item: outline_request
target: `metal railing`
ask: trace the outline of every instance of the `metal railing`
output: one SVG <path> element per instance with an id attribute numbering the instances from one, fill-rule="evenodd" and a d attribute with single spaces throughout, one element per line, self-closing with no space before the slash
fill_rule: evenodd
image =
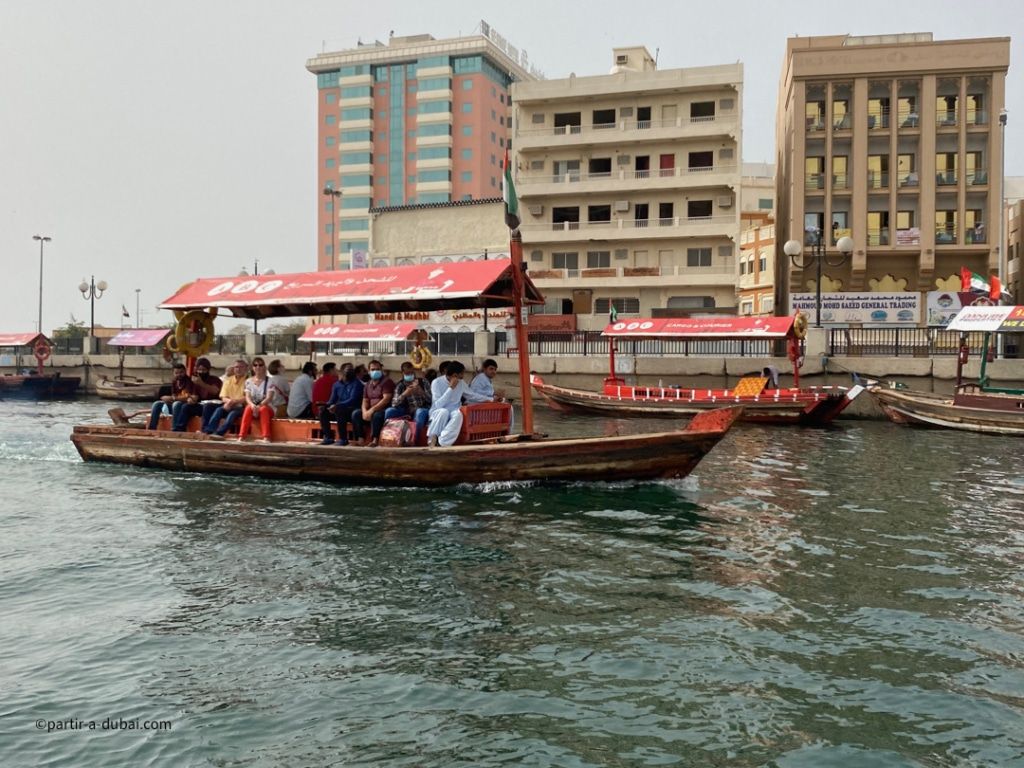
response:
<path id="1" fill-rule="evenodd" d="M 675 228 L 700 225 L 735 224 L 735 216 L 716 216 L 695 218 L 679 217 L 644 219 L 617 219 L 609 221 L 580 222 L 576 221 L 520 225 L 520 229 L 525 232 L 559 231 L 571 231 L 583 229 L 590 230 L 625 230 L 637 228 L 646 228 L 658 226 Z"/>
<path id="2" fill-rule="evenodd" d="M 690 357 L 772 357 L 785 355 L 784 341 L 768 339 L 734 340 L 674 340 L 652 339 L 618 339 L 617 344 L 617 354 L 628 356 L 659 356 L 670 355 Z M 609 339 L 602 336 L 600 331 L 577 331 L 573 332 L 536 332 L 528 334 L 529 352 L 531 356 L 609 356 Z M 496 333 L 496 350 L 498 354 L 511 354 L 510 341 L 506 334 Z"/>
<path id="3" fill-rule="evenodd" d="M 827 346 L 829 356 L 896 357 L 914 357 L 955 356 L 959 349 L 960 332 L 937 328 L 906 327 L 888 328 L 846 329 L 829 328 Z M 981 350 L 982 334 L 969 334 L 969 346 L 975 355 Z"/>
<path id="4" fill-rule="evenodd" d="M 710 166 L 678 167 L 650 169 L 624 169 L 606 172 L 583 172 L 572 170 L 551 174 L 525 174 L 516 179 L 517 185 L 528 186 L 539 184 L 574 184 L 592 181 L 626 181 L 655 178 L 685 178 L 692 174 L 735 173 L 738 169 L 737 164 L 722 164 Z"/>
<path id="5" fill-rule="evenodd" d="M 648 130 L 662 128 L 681 128 L 687 125 L 694 124 L 698 125 L 723 121 L 735 121 L 738 114 L 734 111 L 720 114 L 705 116 L 678 116 L 674 118 L 659 120 L 646 120 L 622 119 L 612 123 L 570 125 L 542 128 L 517 129 L 516 135 L 521 137 L 554 135 L 558 136 L 584 134 L 596 131 L 618 130 L 623 131 Z"/>

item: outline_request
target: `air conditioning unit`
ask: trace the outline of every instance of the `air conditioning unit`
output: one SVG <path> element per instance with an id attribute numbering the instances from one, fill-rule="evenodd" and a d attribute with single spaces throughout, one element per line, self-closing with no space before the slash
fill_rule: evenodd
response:
<path id="1" fill-rule="evenodd" d="M 631 155 L 619 155 L 617 158 L 617 165 L 622 166 L 626 166 L 630 165 L 631 161 Z"/>
<path id="2" fill-rule="evenodd" d="M 614 210 L 617 212 L 627 212 L 629 209 L 629 201 L 624 200 L 620 200 L 614 202 Z"/>
<path id="3" fill-rule="evenodd" d="M 614 258 L 618 260 L 623 260 L 628 258 L 628 249 L 616 249 L 614 252 Z"/>
<path id="4" fill-rule="evenodd" d="M 538 262 L 543 261 L 543 251 L 539 250 L 535 250 L 531 252 L 531 261 Z"/>
<path id="5" fill-rule="evenodd" d="M 733 198 L 730 196 L 718 197 L 718 208 L 731 208 L 733 204 Z"/>
<path id="6" fill-rule="evenodd" d="M 530 170 L 544 170 L 544 160 L 534 160 L 530 162 Z"/>
<path id="7" fill-rule="evenodd" d="M 624 65 L 628 63 L 628 55 L 622 54 L 618 54 L 620 55 L 616 55 L 616 65 Z"/>
<path id="8" fill-rule="evenodd" d="M 542 214 L 544 209 L 543 205 L 529 205 L 528 209 L 531 215 L 538 216 Z"/>

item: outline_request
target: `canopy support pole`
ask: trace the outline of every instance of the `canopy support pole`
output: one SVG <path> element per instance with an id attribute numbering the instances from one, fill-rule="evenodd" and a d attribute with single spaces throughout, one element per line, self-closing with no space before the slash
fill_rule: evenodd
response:
<path id="1" fill-rule="evenodd" d="M 529 353 L 527 330 L 523 322 L 523 301 L 525 284 L 523 276 L 525 267 L 521 235 L 517 228 L 510 233 L 510 252 L 512 267 L 513 293 L 513 307 L 516 338 L 518 350 L 519 377 L 523 409 L 523 433 L 528 436 L 534 433 L 533 423 L 532 392 L 529 378 L 530 374 Z"/>

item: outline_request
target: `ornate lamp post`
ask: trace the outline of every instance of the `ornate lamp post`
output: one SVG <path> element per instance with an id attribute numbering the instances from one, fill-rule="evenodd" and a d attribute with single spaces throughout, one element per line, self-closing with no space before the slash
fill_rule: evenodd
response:
<path id="1" fill-rule="evenodd" d="M 852 253 L 854 245 L 852 238 L 845 236 L 838 239 L 837 246 L 840 252 L 839 256 L 830 259 L 825 248 L 822 231 L 819 227 L 815 232 L 815 240 L 811 247 L 811 252 L 801 260 L 801 255 L 803 247 L 799 241 L 789 240 L 783 246 L 784 253 L 789 256 L 793 265 L 802 271 L 806 270 L 810 265 L 809 259 L 814 259 L 816 266 L 816 302 L 815 327 L 821 328 L 821 310 L 822 306 L 821 293 L 822 261 L 835 268 L 843 264 Z"/>
<path id="2" fill-rule="evenodd" d="M 254 259 L 254 267 L 252 276 L 258 276 L 262 273 L 259 272 L 259 263 L 257 259 Z M 244 266 L 239 273 L 239 277 L 246 277 L 251 276 Z M 253 333 L 258 334 L 258 319 L 254 319 L 254 328 Z M 262 274 L 267 275 L 271 275 L 275 274 L 274 269 L 269 269 Z"/>
<path id="3" fill-rule="evenodd" d="M 336 216 L 336 200 L 342 197 L 342 192 L 329 186 L 325 186 L 321 193 L 330 199 L 331 225 L 331 271 L 335 271 L 335 257 L 338 240 L 337 232 L 334 230 L 337 223 Z"/>
<path id="4" fill-rule="evenodd" d="M 37 235 L 33 235 L 33 240 L 38 241 L 40 248 L 40 266 L 39 289 L 38 323 L 37 332 L 42 334 L 42 310 L 43 288 L 43 256 L 44 244 L 53 240 L 50 236 Z"/>
<path id="5" fill-rule="evenodd" d="M 90 353 L 92 352 L 95 323 L 94 314 L 94 310 L 95 300 L 101 298 L 108 287 L 107 283 L 101 279 L 98 283 L 92 275 L 88 284 L 84 280 L 79 284 L 78 288 L 84 298 L 90 302 Z"/>

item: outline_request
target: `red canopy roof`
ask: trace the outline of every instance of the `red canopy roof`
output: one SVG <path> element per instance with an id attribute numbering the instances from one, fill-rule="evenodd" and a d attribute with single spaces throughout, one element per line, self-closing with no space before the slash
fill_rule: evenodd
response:
<path id="1" fill-rule="evenodd" d="M 172 330 L 164 328 L 165 329 L 124 329 L 108 340 L 107 344 L 113 346 L 145 347 L 154 346 L 161 343 Z"/>
<path id="2" fill-rule="evenodd" d="M 784 338 L 789 334 L 794 321 L 794 317 L 728 317 L 630 319 L 622 320 L 607 326 L 601 335 L 620 338 L 739 338 Z"/>
<path id="3" fill-rule="evenodd" d="M 387 323 L 355 324 L 314 324 L 299 337 L 299 341 L 310 342 L 352 342 L 375 341 L 404 341 L 419 328 L 416 322 L 403 322 L 399 323 L 389 322 Z"/>
<path id="4" fill-rule="evenodd" d="M 41 338 L 46 340 L 46 337 L 38 332 L 28 332 L 24 333 L 8 333 L 4 334 L 0 333 L 0 347 L 10 347 L 34 345 L 37 339 Z"/>
<path id="5" fill-rule="evenodd" d="M 234 316 L 253 318 L 306 315 L 379 313 L 399 311 L 511 306 L 512 302 L 512 268 L 510 259 L 369 269 L 342 272 L 322 272 L 200 279 L 184 287 L 160 305 L 164 309 L 182 310 L 212 308 L 229 309 Z M 525 303 L 539 303 L 544 300 L 527 275 L 525 279 Z"/>

